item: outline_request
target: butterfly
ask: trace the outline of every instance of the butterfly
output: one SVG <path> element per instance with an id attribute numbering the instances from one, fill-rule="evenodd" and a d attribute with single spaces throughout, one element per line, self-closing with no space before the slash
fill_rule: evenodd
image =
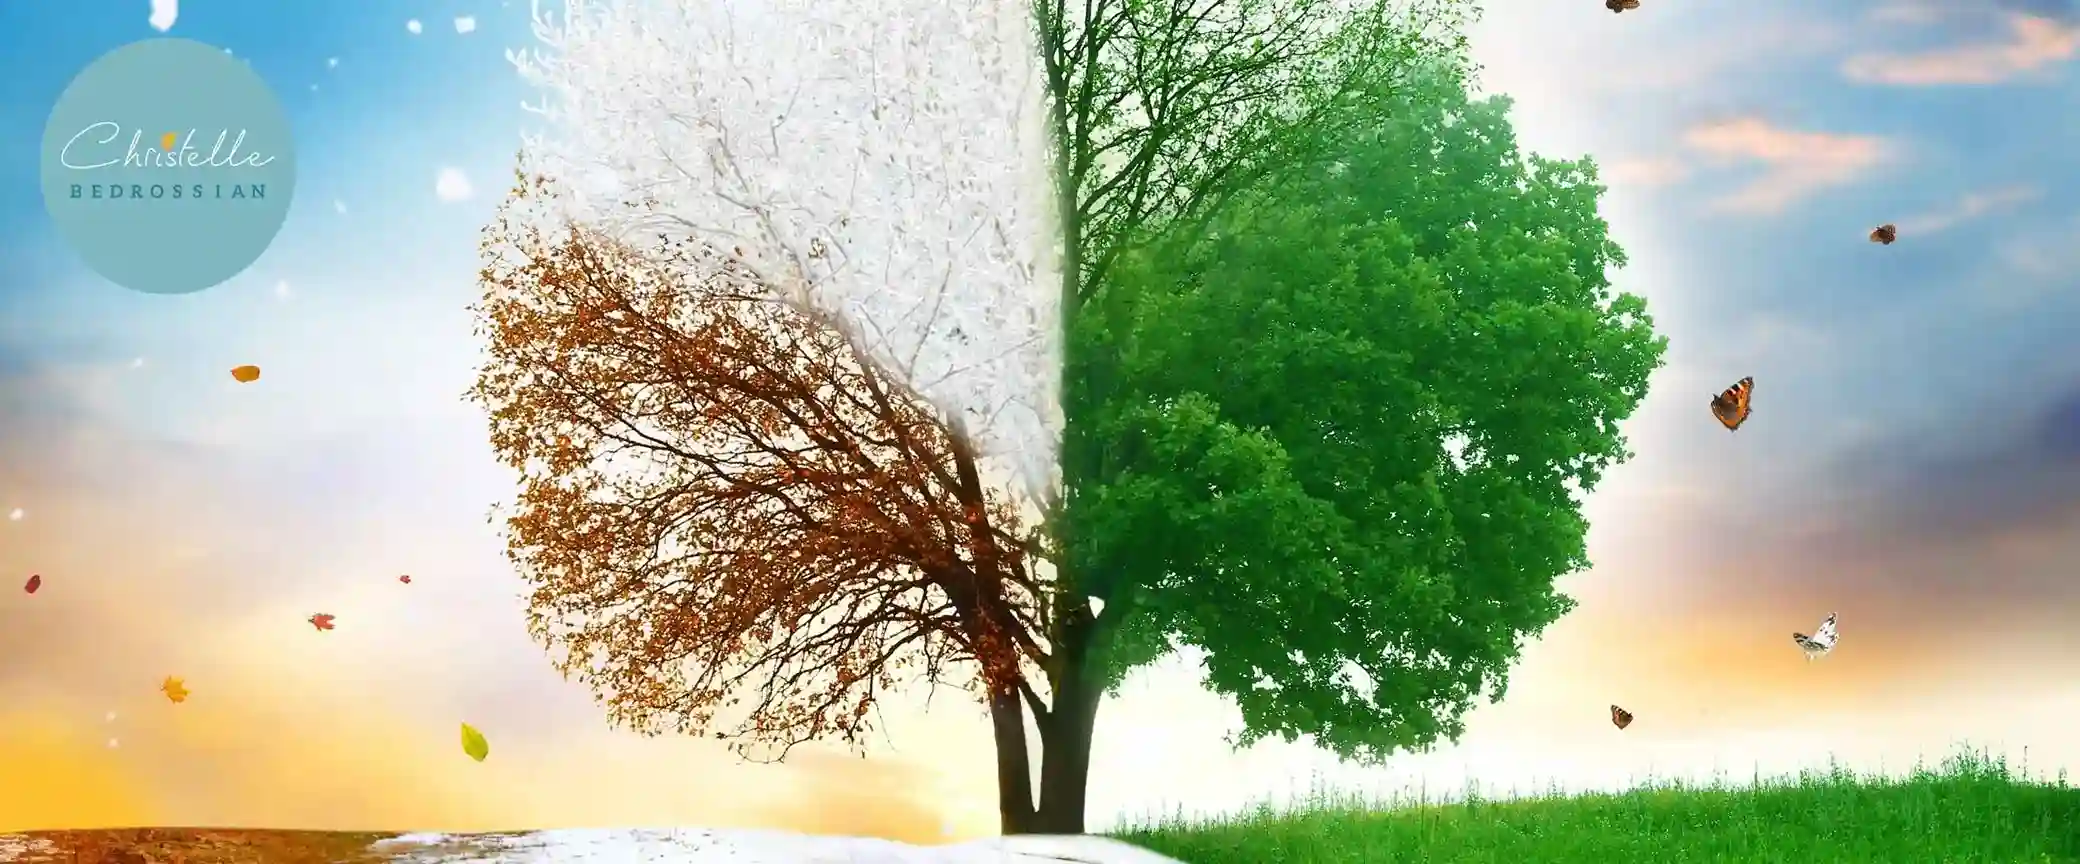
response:
<path id="1" fill-rule="evenodd" d="M 1633 714 L 1614 704 L 1610 706 L 1611 720 L 1618 729 L 1623 730 L 1629 726 L 1634 718 Z"/>
<path id="2" fill-rule="evenodd" d="M 1753 377 L 1745 377 L 1710 400 L 1710 407 L 1713 414 L 1729 431 L 1737 430 L 1748 418 L 1751 412 L 1751 400 L 1754 383 Z"/>
<path id="3" fill-rule="evenodd" d="M 1895 225 L 1889 223 L 1878 226 L 1870 232 L 1869 237 L 1871 242 L 1883 245 L 1889 245 L 1897 240 L 1897 229 Z"/>
<path id="4" fill-rule="evenodd" d="M 319 613 L 311 616 L 308 620 L 318 631 L 326 631 L 334 629 L 333 621 L 335 617 L 331 614 Z"/>
<path id="5" fill-rule="evenodd" d="M 1615 13 L 1622 13 L 1623 11 L 1640 8 L 1640 0 L 1606 0 L 1605 7 Z"/>
<path id="6" fill-rule="evenodd" d="M 1794 642 L 1804 651 L 1808 661 L 1828 654 L 1836 644 L 1838 639 L 1836 614 L 1830 613 L 1819 626 L 1815 633 L 1809 636 L 1802 633 L 1793 633 Z"/>

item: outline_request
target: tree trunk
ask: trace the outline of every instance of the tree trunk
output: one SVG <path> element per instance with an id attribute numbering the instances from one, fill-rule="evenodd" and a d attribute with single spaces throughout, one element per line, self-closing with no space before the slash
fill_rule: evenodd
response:
<path id="1" fill-rule="evenodd" d="M 1102 696 L 1085 683 L 1088 677 L 1080 670 L 1056 692 L 1049 714 L 1039 725 L 1043 752 L 1036 833 L 1059 834 L 1084 834 L 1088 785 L 1095 718 Z"/>
<path id="2" fill-rule="evenodd" d="M 991 695 L 989 706 L 995 744 L 1001 832 L 1006 835 L 1038 832 L 1033 796 L 1024 713 L 1019 693 L 1013 688 Z"/>

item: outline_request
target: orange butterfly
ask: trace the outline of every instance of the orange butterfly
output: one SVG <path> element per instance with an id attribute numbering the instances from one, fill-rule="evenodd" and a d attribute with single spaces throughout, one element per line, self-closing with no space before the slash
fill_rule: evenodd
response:
<path id="1" fill-rule="evenodd" d="M 1613 703 L 1610 708 L 1612 722 L 1620 730 L 1626 729 L 1634 719 L 1634 715 Z"/>
<path id="2" fill-rule="evenodd" d="M 1615 13 L 1621 13 L 1627 10 L 1640 8 L 1640 0 L 1606 0 L 1605 7 Z"/>
<path id="3" fill-rule="evenodd" d="M 1889 245 L 1897 240 L 1897 229 L 1895 225 L 1889 223 L 1877 227 L 1870 232 L 1869 238 L 1871 242 L 1883 245 Z"/>
<path id="4" fill-rule="evenodd" d="M 1750 417 L 1752 392 L 1754 387 L 1754 378 L 1746 376 L 1710 400 L 1711 411 L 1717 420 L 1730 431 L 1736 430 Z"/>

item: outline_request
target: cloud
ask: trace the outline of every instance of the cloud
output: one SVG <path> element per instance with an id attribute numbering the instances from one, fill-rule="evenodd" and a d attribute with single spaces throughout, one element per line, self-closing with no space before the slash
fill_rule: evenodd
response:
<path id="1" fill-rule="evenodd" d="M 454 19 L 453 23 L 456 33 L 461 34 L 467 34 L 475 31 L 477 24 L 476 19 L 472 16 L 459 16 Z"/>
<path id="2" fill-rule="evenodd" d="M 450 202 L 466 200 L 472 196 L 473 188 L 468 178 L 459 168 L 442 168 L 438 173 L 435 186 L 436 195 L 440 200 Z"/>
<path id="3" fill-rule="evenodd" d="M 1891 2 L 1873 8 L 1866 13 L 1866 17 L 1873 22 L 1893 24 L 1922 25 L 1933 23 L 1943 18 L 1943 10 L 1930 3 L 1913 0 L 1904 0 L 1904 2 Z"/>
<path id="4" fill-rule="evenodd" d="M 2006 19 L 2010 33 L 2005 41 L 1980 42 L 1912 54 L 1865 53 L 1850 57 L 1842 66 L 1842 73 L 1850 80 L 1863 83 L 1898 86 L 1983 85 L 2010 81 L 2073 58 L 2080 50 L 2080 29 L 2053 19 L 2031 15 L 2013 15 Z"/>
<path id="5" fill-rule="evenodd" d="M 174 24 L 178 16 L 178 0 L 150 0 L 149 7 L 150 11 L 148 22 L 152 28 L 161 32 L 167 32 Z"/>
<path id="6" fill-rule="evenodd" d="M 405 25 L 408 32 L 414 35 L 420 34 L 424 28 L 418 19 L 409 19 Z"/>
<path id="7" fill-rule="evenodd" d="M 1681 160 L 1673 157 L 1662 156 L 1615 160 L 1601 172 L 1601 177 L 1614 187 L 1656 188 L 1676 184 L 1687 178 L 1690 173 L 1690 166 Z"/>
<path id="8" fill-rule="evenodd" d="M 1891 145 L 1879 137 L 1788 130 L 1758 118 L 1745 117 L 1699 125 L 1683 133 L 1684 146 L 1718 163 L 1757 163 L 1762 173 L 1744 187 L 1714 203 L 1714 209 L 1748 213 L 1774 213 L 1822 189 L 1852 183 L 1891 158 Z"/>
<path id="9" fill-rule="evenodd" d="M 2014 186 L 1966 195 L 1948 207 L 1901 220 L 1900 229 L 1903 233 L 1915 236 L 1931 234 L 1992 214 L 2008 210 L 2041 198 L 2041 190 L 2025 186 Z"/>

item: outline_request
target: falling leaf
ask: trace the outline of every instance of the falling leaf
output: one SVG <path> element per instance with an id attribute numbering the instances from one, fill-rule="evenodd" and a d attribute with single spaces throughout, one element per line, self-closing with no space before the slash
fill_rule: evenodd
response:
<path id="1" fill-rule="evenodd" d="M 239 383 L 250 383 L 259 379 L 261 373 L 259 367 L 255 365 L 244 365 L 232 368 L 231 375 Z"/>
<path id="2" fill-rule="evenodd" d="M 461 724 L 461 739 L 463 751 L 474 760 L 481 762 L 487 758 L 489 750 L 488 741 L 481 732 L 466 722 Z"/>
<path id="3" fill-rule="evenodd" d="M 335 617 L 331 614 L 319 613 L 311 616 L 308 620 L 318 631 L 328 631 L 334 629 L 333 621 Z"/>
<path id="4" fill-rule="evenodd" d="M 1870 242 L 1888 246 L 1897 240 L 1897 229 L 1895 225 L 1887 223 L 1874 228 L 1869 235 Z"/>
<path id="5" fill-rule="evenodd" d="M 167 132 L 162 136 L 161 143 L 162 149 L 169 152 L 173 150 L 178 139 L 177 133 L 171 132 Z"/>
<path id="6" fill-rule="evenodd" d="M 164 681 L 160 689 L 167 697 L 171 701 L 176 704 L 184 702 L 189 693 L 180 678 L 169 676 Z"/>
<path id="7" fill-rule="evenodd" d="M 26 593 L 33 594 L 41 587 L 41 579 L 40 574 L 32 574 L 25 583 L 23 589 Z"/>
<path id="8" fill-rule="evenodd" d="M 398 576 L 398 582 L 405 584 L 411 584 L 412 580 L 410 575 L 407 574 Z"/>

